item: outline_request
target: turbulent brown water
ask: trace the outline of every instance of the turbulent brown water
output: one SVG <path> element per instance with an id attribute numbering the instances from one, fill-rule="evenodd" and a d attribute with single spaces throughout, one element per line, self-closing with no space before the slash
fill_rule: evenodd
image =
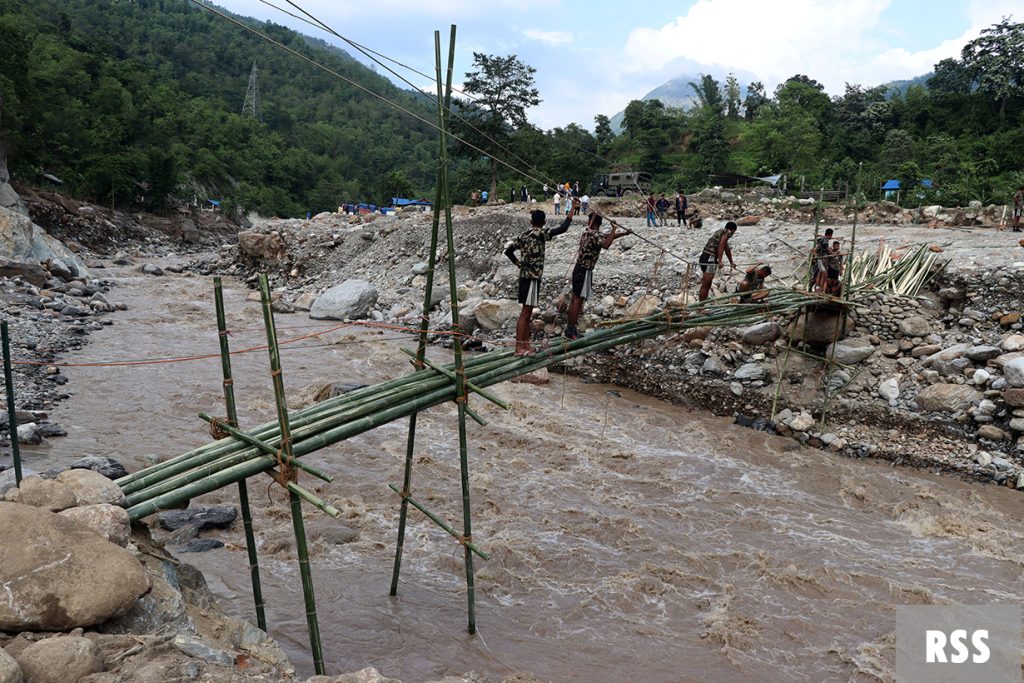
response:
<path id="1" fill-rule="evenodd" d="M 407 423 L 402 420 L 309 457 L 337 477 L 332 485 L 304 481 L 343 510 L 341 522 L 360 532 L 357 541 L 340 545 L 313 544 L 313 571 L 328 670 L 337 674 L 370 666 L 409 683 L 474 670 L 494 680 L 523 670 L 550 681 L 891 680 L 894 657 L 893 604 L 1006 603 L 1019 600 L 1024 541 L 1018 531 L 1024 498 L 1017 492 L 870 462 L 843 459 L 621 389 L 556 377 L 545 387 L 506 383 L 496 390 L 514 404 L 508 414 L 481 400 L 473 403 L 489 425 L 469 424 L 474 537 L 493 557 L 477 564 L 477 637 L 467 636 L 463 564 L 459 545 L 416 512 L 411 514 L 399 598 L 388 598 L 399 502 L 386 483 L 400 483 Z M 110 455 L 136 468 L 148 453 L 168 457 L 210 440 L 197 412 L 222 413 L 218 359 L 188 363 L 106 368 L 66 368 L 74 396 L 53 414 L 70 434 L 28 453 L 33 468 L 90 454 Z M 114 295 L 131 307 L 68 362 L 217 353 L 211 280 L 198 277 L 145 278 L 131 273 Z M 311 673 L 302 598 L 283 494 L 257 478 L 251 482 L 270 629 L 302 672 Z M 322 338 L 295 342 L 284 354 L 284 378 L 290 394 L 317 381 L 377 382 L 410 369 L 394 335 L 342 330 Z M 461 512 L 454 411 L 446 406 L 421 415 L 413 490 L 418 499 L 454 522 Z M 227 612 L 252 618 L 247 563 L 240 525 L 223 536 L 227 548 L 182 558 L 201 567 Z M 273 418 L 266 352 L 260 351 L 233 358 L 239 403 L 245 425 Z M 262 343 L 258 306 L 240 283 L 226 283 L 233 350 Z M 281 338 L 295 337 L 321 326 L 303 315 L 280 315 Z M 204 498 L 209 501 L 234 501 L 233 487 Z"/>

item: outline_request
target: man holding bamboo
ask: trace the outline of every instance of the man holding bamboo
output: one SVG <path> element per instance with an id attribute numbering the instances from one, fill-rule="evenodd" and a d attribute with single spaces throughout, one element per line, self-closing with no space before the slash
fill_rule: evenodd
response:
<path id="1" fill-rule="evenodd" d="M 600 228 L 603 219 L 601 215 L 595 212 L 590 214 L 587 228 L 582 233 L 576 261 L 571 277 L 572 297 L 569 307 L 567 326 L 564 332 L 566 338 L 574 340 L 583 335 L 578 332 L 577 325 L 584 303 L 592 294 L 592 279 L 593 271 L 602 249 L 610 249 L 615 239 L 632 234 L 631 230 L 623 228 L 613 221 L 611 222 L 612 230 L 602 235 Z"/>
<path id="2" fill-rule="evenodd" d="M 718 269 L 724 266 L 723 256 L 727 256 L 732 267 L 736 267 L 728 242 L 737 230 L 737 224 L 730 220 L 724 227 L 718 230 L 709 238 L 699 258 L 698 262 L 703 274 L 698 298 L 702 301 L 708 297 L 714 277 Z"/>
<path id="3" fill-rule="evenodd" d="M 529 229 L 508 243 L 504 253 L 519 269 L 518 300 L 522 307 L 521 313 L 517 322 L 515 356 L 533 355 L 535 352 L 530 341 L 530 330 L 533 308 L 539 305 L 539 297 L 544 265 L 546 243 L 555 237 L 566 232 L 571 224 L 574 205 L 579 205 L 579 200 L 575 199 L 570 203 L 567 196 L 567 216 L 557 228 L 545 229 L 546 217 L 544 211 L 538 209 L 531 212 L 531 225 Z M 515 256 L 518 249 L 520 257 Z"/>
<path id="4" fill-rule="evenodd" d="M 834 232 L 832 228 L 827 228 L 822 236 L 816 238 L 813 253 L 813 284 L 816 291 L 826 291 L 828 283 L 827 260 L 830 253 L 830 243 Z"/>

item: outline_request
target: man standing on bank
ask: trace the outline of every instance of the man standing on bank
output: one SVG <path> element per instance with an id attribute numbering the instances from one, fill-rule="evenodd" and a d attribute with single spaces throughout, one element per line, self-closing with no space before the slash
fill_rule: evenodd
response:
<path id="1" fill-rule="evenodd" d="M 568 339 L 577 340 L 582 334 L 578 332 L 577 325 L 585 301 L 592 296 L 592 279 L 593 271 L 602 249 L 609 249 L 616 239 L 633 233 L 629 230 L 621 227 L 612 220 L 611 224 L 612 228 L 610 232 L 602 235 L 600 228 L 603 219 L 600 214 L 590 213 L 588 225 L 581 235 L 579 250 L 571 278 L 572 290 L 572 297 L 568 311 L 568 320 L 564 335 Z"/>
<path id="2" fill-rule="evenodd" d="M 539 305 L 540 288 L 544 265 L 546 243 L 555 237 L 566 232 L 572 221 L 572 210 L 568 211 L 562 223 L 557 228 L 545 229 L 546 217 L 544 211 L 538 209 L 531 212 L 531 224 L 530 228 L 507 244 L 504 254 L 519 268 L 518 293 L 518 301 L 523 306 L 517 323 L 515 356 L 534 355 L 535 351 L 530 341 L 532 312 L 534 307 Z M 571 202 L 567 199 L 567 205 L 578 203 L 578 199 Z M 515 254 L 517 249 L 521 255 L 518 259 Z"/>
<path id="3" fill-rule="evenodd" d="M 715 273 L 724 265 L 723 256 L 728 257 L 731 267 L 736 267 L 728 242 L 737 230 L 737 224 L 730 220 L 724 227 L 716 231 L 708 240 L 698 262 L 703 273 L 698 299 L 702 301 L 708 298 Z"/>

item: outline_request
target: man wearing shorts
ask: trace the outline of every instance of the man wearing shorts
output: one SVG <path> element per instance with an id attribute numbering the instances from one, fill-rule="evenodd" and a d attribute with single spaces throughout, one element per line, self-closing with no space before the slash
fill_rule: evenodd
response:
<path id="1" fill-rule="evenodd" d="M 533 355 L 534 351 L 530 342 L 530 328 L 533 308 L 539 305 L 539 296 L 544 264 L 546 243 L 556 236 L 567 232 L 572 220 L 571 208 L 559 227 L 550 229 L 545 228 L 546 218 L 544 211 L 538 209 L 531 212 L 531 227 L 507 244 L 504 254 L 519 268 L 518 301 L 523 305 L 516 329 L 516 356 Z M 567 203 L 570 207 L 579 201 L 570 202 L 567 197 Z M 520 254 L 518 259 L 514 253 L 518 250 Z"/>
<path id="2" fill-rule="evenodd" d="M 568 312 L 568 320 L 564 335 L 567 339 L 576 339 L 583 335 L 578 332 L 577 325 L 584 303 L 592 294 L 592 273 L 602 249 L 609 249 L 616 238 L 631 234 L 630 230 L 623 228 L 612 221 L 612 231 L 605 234 L 599 232 L 603 216 L 591 212 L 587 228 L 582 232 L 576 263 L 571 276 L 572 297 Z"/>
<path id="3" fill-rule="evenodd" d="M 699 258 L 699 264 L 703 274 L 699 294 L 699 300 L 705 300 L 709 295 L 714 276 L 718 269 L 723 266 L 723 256 L 727 256 L 732 267 L 736 268 L 731 252 L 729 241 L 737 229 L 737 224 L 730 220 L 724 227 L 718 230 L 709 238 Z"/>

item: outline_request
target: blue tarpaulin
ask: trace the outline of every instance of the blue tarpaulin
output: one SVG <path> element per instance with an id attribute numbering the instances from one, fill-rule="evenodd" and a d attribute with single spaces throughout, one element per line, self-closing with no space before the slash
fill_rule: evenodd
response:
<path id="1" fill-rule="evenodd" d="M 429 207 L 432 206 L 432 202 L 425 200 L 409 199 L 398 197 L 392 197 L 392 206 L 396 207 L 413 206 L 425 206 Z"/>

